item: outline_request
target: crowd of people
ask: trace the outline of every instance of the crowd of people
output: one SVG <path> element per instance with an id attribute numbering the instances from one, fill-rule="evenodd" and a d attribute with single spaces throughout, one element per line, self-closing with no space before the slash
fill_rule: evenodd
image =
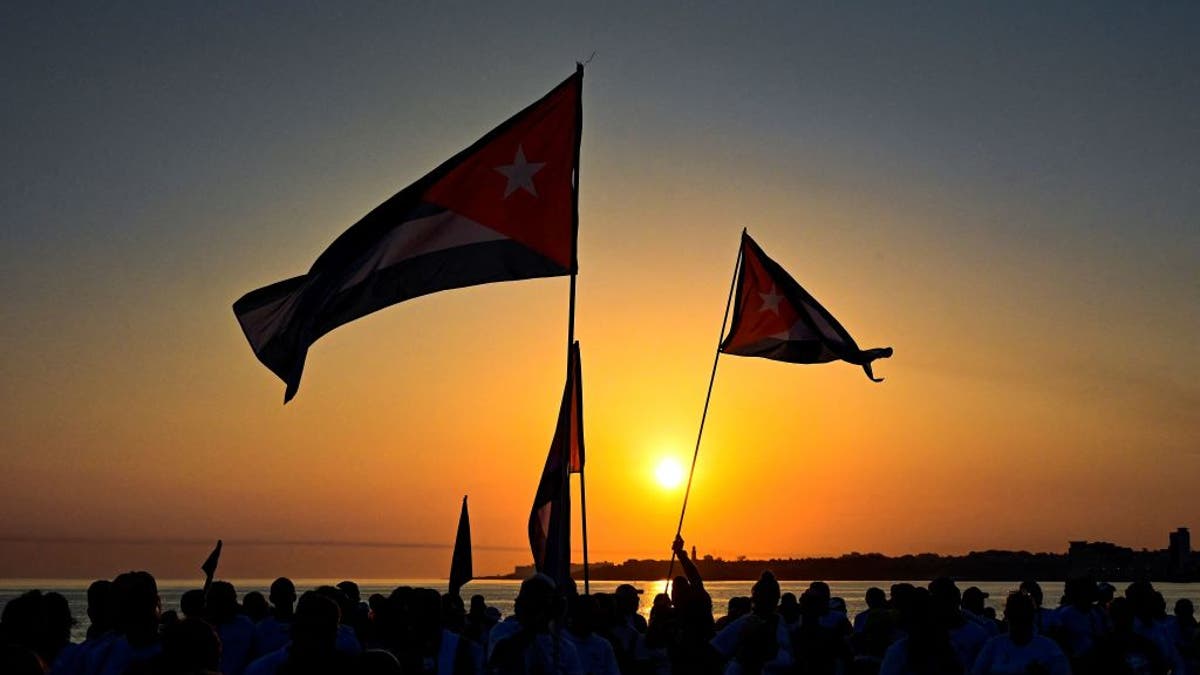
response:
<path id="1" fill-rule="evenodd" d="M 648 621 L 640 612 L 642 591 L 623 583 L 612 593 L 579 594 L 538 573 L 523 582 L 511 616 L 503 617 L 478 594 L 465 604 L 459 595 L 405 586 L 362 600 L 356 583 L 348 581 L 298 594 L 292 581 L 282 577 L 271 584 L 268 598 L 251 591 L 240 599 L 234 586 L 221 580 L 183 594 L 178 610 L 163 611 L 155 579 L 147 572 L 131 572 L 92 583 L 87 594 L 88 631 L 84 642 L 70 642 L 74 619 L 63 595 L 30 591 L 8 602 L 0 616 L 0 673 L 71 675 L 285 675 L 306 673 L 479 675 L 669 675 L 673 674 L 960 675 L 1197 675 L 1197 626 L 1190 600 L 1178 600 L 1170 617 L 1163 597 L 1148 582 L 1132 582 L 1119 597 L 1114 587 L 1087 579 L 1070 580 L 1057 607 L 1048 607 L 1038 583 L 1028 580 L 1006 597 L 1001 616 L 985 604 L 988 594 L 973 586 L 961 591 L 955 581 L 940 577 L 923 586 L 902 583 L 866 591 L 866 609 L 851 619 L 841 598 L 833 597 L 827 584 L 815 581 L 798 596 L 784 592 L 770 571 L 763 572 L 748 596 L 731 598 L 726 615 L 715 618 L 712 600 L 679 538 L 673 546 L 684 573 L 652 601 Z"/>

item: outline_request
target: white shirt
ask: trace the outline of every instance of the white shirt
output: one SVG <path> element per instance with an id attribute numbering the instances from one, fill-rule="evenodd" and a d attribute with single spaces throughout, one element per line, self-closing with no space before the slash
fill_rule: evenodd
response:
<path id="1" fill-rule="evenodd" d="M 725 675 L 742 675 L 743 669 L 735 657 L 741 646 L 748 623 L 753 620 L 760 620 L 753 613 L 741 617 L 730 623 L 712 639 L 711 644 L 721 655 L 729 660 L 724 671 Z M 781 617 L 777 617 L 776 626 L 777 653 L 773 659 L 764 664 L 763 673 L 780 673 L 789 672 L 793 663 L 791 642 L 785 623 Z"/>
<path id="2" fill-rule="evenodd" d="M 1066 656 L 1053 640 L 1036 633 L 1026 645 L 1018 645 L 1013 642 L 1009 635 L 1005 634 L 990 638 L 981 651 L 971 672 L 972 675 L 1023 675 L 1031 665 L 1039 665 L 1051 675 L 1071 675 L 1069 662 Z"/>
<path id="3" fill-rule="evenodd" d="M 585 675 L 620 675 L 614 651 L 611 644 L 605 639 L 593 633 L 585 637 L 580 637 L 569 631 L 562 631 L 562 636 L 573 644 L 576 650 Z"/>

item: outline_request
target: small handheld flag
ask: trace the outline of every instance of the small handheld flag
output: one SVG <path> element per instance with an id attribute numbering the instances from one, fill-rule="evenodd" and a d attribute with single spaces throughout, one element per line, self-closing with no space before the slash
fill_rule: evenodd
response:
<path id="1" fill-rule="evenodd" d="M 767 256 L 749 235 L 743 231 L 740 273 L 738 277 L 732 327 L 720 347 L 721 352 L 733 355 L 760 357 L 788 362 L 810 364 L 842 360 L 862 367 L 870 379 L 880 383 L 884 378 L 874 378 L 872 361 L 892 356 L 892 347 L 861 350 L 844 327 L 779 265 Z"/>
<path id="2" fill-rule="evenodd" d="M 583 466 L 583 442 L 580 349 L 578 342 L 574 342 L 571 348 L 566 381 L 557 425 L 537 490 L 529 518 L 528 531 L 530 545 L 536 569 L 554 579 L 560 588 L 564 588 L 570 577 L 570 508 L 569 477 L 577 457 L 579 469 Z"/>
<path id="3" fill-rule="evenodd" d="M 473 569 L 470 525 L 467 504 L 467 497 L 463 496 L 461 510 L 451 564 L 449 576 L 449 594 L 458 596 L 461 588 L 473 578 Z"/>
<path id="4" fill-rule="evenodd" d="M 318 258 L 307 273 L 250 292 L 234 303 L 233 310 L 257 358 L 286 383 L 285 403 L 296 395 L 309 347 L 319 338 L 342 325 L 393 304 L 438 291 L 500 281 L 569 275 L 576 271 L 577 179 L 582 113 L 582 65 L 576 72 L 540 99 L 431 172 L 374 209 L 335 240 Z"/>
<path id="5" fill-rule="evenodd" d="M 223 544 L 222 540 L 218 539 L 213 549 L 199 568 L 205 573 L 205 583 L 204 588 L 206 592 L 213 580 L 218 566 Z"/>

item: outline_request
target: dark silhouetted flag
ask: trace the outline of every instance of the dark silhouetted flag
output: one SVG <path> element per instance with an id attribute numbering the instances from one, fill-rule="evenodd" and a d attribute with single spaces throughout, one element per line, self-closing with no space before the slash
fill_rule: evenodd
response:
<path id="1" fill-rule="evenodd" d="M 433 292 L 499 281 L 566 275 L 576 271 L 575 244 L 577 229 L 576 175 L 582 119 L 582 68 L 552 91 L 413 184 L 374 209 L 334 241 L 318 258 L 307 273 L 248 293 L 234 304 L 234 312 L 258 359 L 286 383 L 285 403 L 297 393 L 308 347 L 325 334 L 346 323 L 387 306 Z"/>
<path id="2" fill-rule="evenodd" d="M 584 457 L 581 370 L 579 343 L 575 342 L 571 349 L 566 382 L 555 432 L 537 490 L 528 525 L 529 540 L 536 569 L 554 579 L 561 590 L 568 581 L 570 574 L 570 506 L 569 473 L 582 468 Z"/>
<path id="3" fill-rule="evenodd" d="M 462 501 L 461 510 L 451 564 L 449 576 L 449 591 L 451 595 L 458 595 L 462 586 L 473 579 L 473 569 L 470 526 L 466 495 Z"/>
<path id="4" fill-rule="evenodd" d="M 876 359 L 890 357 L 894 351 L 890 348 L 860 349 L 844 327 L 781 267 L 767 256 L 748 234 L 743 231 L 741 264 L 731 329 L 721 346 L 722 352 L 734 355 L 759 357 L 796 363 L 820 363 L 842 360 L 861 366 L 872 381 L 881 382 L 882 378 L 874 378 L 871 364 Z"/>
<path id="5" fill-rule="evenodd" d="M 205 573 L 205 588 L 206 592 L 213 579 L 218 566 L 223 544 L 222 540 L 218 539 L 213 549 L 199 568 Z"/>

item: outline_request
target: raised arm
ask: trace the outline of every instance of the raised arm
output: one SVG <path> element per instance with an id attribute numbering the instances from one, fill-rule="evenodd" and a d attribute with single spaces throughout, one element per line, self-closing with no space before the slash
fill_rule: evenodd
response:
<path id="1" fill-rule="evenodd" d="M 694 563 L 687 554 L 682 537 L 677 535 L 673 544 L 673 550 L 679 559 L 685 575 L 693 588 L 700 591 L 704 591 L 703 581 Z"/>

